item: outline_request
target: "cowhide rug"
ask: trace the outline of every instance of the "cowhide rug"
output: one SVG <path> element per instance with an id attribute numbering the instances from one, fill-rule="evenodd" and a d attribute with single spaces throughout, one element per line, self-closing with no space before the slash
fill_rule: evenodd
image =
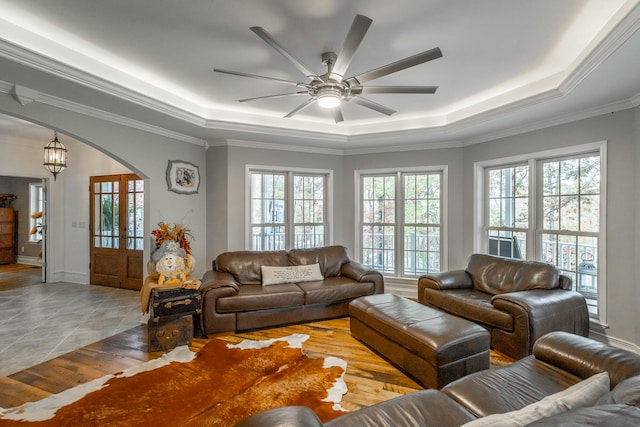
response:
<path id="1" fill-rule="evenodd" d="M 276 340 L 256 341 L 246 340 L 235 346 L 214 338 L 197 353 L 193 353 L 184 345 L 159 358 L 128 369 L 119 374 L 106 376 L 41 400 L 8 409 L 0 409 L 0 426 L 198 426 L 229 426 L 259 411 L 286 405 L 300 405 L 310 407 L 324 422 L 344 413 L 339 403 L 347 389 L 343 379 L 347 364 L 343 360 L 332 357 L 313 359 L 306 356 L 300 348 L 308 335 L 298 334 Z"/>

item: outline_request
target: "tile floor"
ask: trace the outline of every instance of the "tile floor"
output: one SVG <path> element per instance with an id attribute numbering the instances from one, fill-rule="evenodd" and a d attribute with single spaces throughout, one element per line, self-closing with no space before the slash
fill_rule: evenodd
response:
<path id="1" fill-rule="evenodd" d="M 63 283 L 59 282 L 27 286 L 0 291 L 0 377 L 3 377 L 126 330 L 146 321 L 140 312 L 139 292 L 107 287 Z"/>

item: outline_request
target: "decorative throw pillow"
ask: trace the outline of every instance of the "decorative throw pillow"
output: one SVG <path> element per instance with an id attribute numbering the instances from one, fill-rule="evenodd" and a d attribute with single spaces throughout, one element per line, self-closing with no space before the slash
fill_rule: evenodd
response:
<path id="1" fill-rule="evenodd" d="M 640 407 L 640 374 L 626 379 L 621 382 L 609 393 L 601 398 L 597 403 L 597 405 L 617 404 L 623 404 Z"/>
<path id="2" fill-rule="evenodd" d="M 592 406 L 603 396 L 609 392 L 610 382 L 608 373 L 604 372 L 592 376 L 562 391 L 546 397 L 538 402 L 533 403 L 519 410 L 501 414 L 494 414 L 466 423 L 462 427 L 481 427 L 488 426 L 517 427 L 524 426 L 538 420 L 575 409 Z"/>
<path id="3" fill-rule="evenodd" d="M 321 275 L 319 264 L 315 264 L 294 266 L 262 266 L 262 285 L 265 286 L 276 284 L 322 280 L 325 278 Z"/>

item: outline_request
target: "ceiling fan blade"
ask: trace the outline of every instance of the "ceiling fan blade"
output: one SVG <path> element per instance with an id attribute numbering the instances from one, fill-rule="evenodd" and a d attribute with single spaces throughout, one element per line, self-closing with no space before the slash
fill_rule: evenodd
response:
<path id="1" fill-rule="evenodd" d="M 242 77 L 246 77 L 258 79 L 262 79 L 292 85 L 304 87 L 309 86 L 305 83 L 298 82 L 282 79 L 264 76 L 252 74 L 240 72 L 214 68 L 213 72 L 228 74 Z"/>
<path id="2" fill-rule="evenodd" d="M 346 80 L 356 86 L 362 83 L 382 77 L 420 64 L 442 57 L 442 53 L 440 48 L 436 48 L 423 52 L 369 71 L 352 77 Z"/>
<path id="3" fill-rule="evenodd" d="M 263 99 L 270 99 L 286 97 L 290 96 L 307 95 L 308 95 L 308 91 L 301 91 L 297 92 L 281 94 L 271 95 L 255 97 L 236 100 L 239 102 L 245 102 Z"/>
<path id="4" fill-rule="evenodd" d="M 314 98 L 309 98 L 308 100 L 303 103 L 287 114 L 284 118 L 290 118 L 294 116 L 297 113 L 303 110 L 308 107 L 316 101 L 316 99 Z"/>
<path id="5" fill-rule="evenodd" d="M 329 78 L 336 80 L 337 82 L 341 82 L 352 60 L 353 56 L 361 43 L 372 22 L 371 18 L 361 15 L 356 15 L 345 40 L 342 48 L 330 73 Z"/>
<path id="6" fill-rule="evenodd" d="M 351 89 L 351 94 L 357 95 L 358 94 L 431 94 L 435 93 L 439 86 L 357 86 Z"/>
<path id="7" fill-rule="evenodd" d="M 338 106 L 339 107 L 335 107 L 332 111 L 335 122 L 335 123 L 339 123 L 343 121 L 344 121 L 343 115 L 340 107 Z"/>
<path id="8" fill-rule="evenodd" d="M 305 65 L 296 57 L 290 53 L 283 47 L 265 30 L 262 27 L 256 26 L 250 28 L 251 32 L 252 31 L 261 38 L 268 44 L 277 51 L 290 61 L 306 76 L 311 79 L 319 79 L 316 73 L 310 69 Z"/>
<path id="9" fill-rule="evenodd" d="M 348 100 L 356 103 L 360 105 L 371 109 L 386 115 L 390 116 L 396 112 L 396 111 L 392 109 L 367 99 L 360 96 L 356 96 Z"/>

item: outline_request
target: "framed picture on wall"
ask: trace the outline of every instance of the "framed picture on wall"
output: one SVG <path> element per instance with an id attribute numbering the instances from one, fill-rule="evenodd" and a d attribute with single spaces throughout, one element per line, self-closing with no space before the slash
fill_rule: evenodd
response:
<path id="1" fill-rule="evenodd" d="M 169 160 L 166 173 L 166 177 L 168 188 L 171 191 L 182 194 L 197 194 L 200 182 L 199 167 L 191 163 L 178 160 Z"/>

